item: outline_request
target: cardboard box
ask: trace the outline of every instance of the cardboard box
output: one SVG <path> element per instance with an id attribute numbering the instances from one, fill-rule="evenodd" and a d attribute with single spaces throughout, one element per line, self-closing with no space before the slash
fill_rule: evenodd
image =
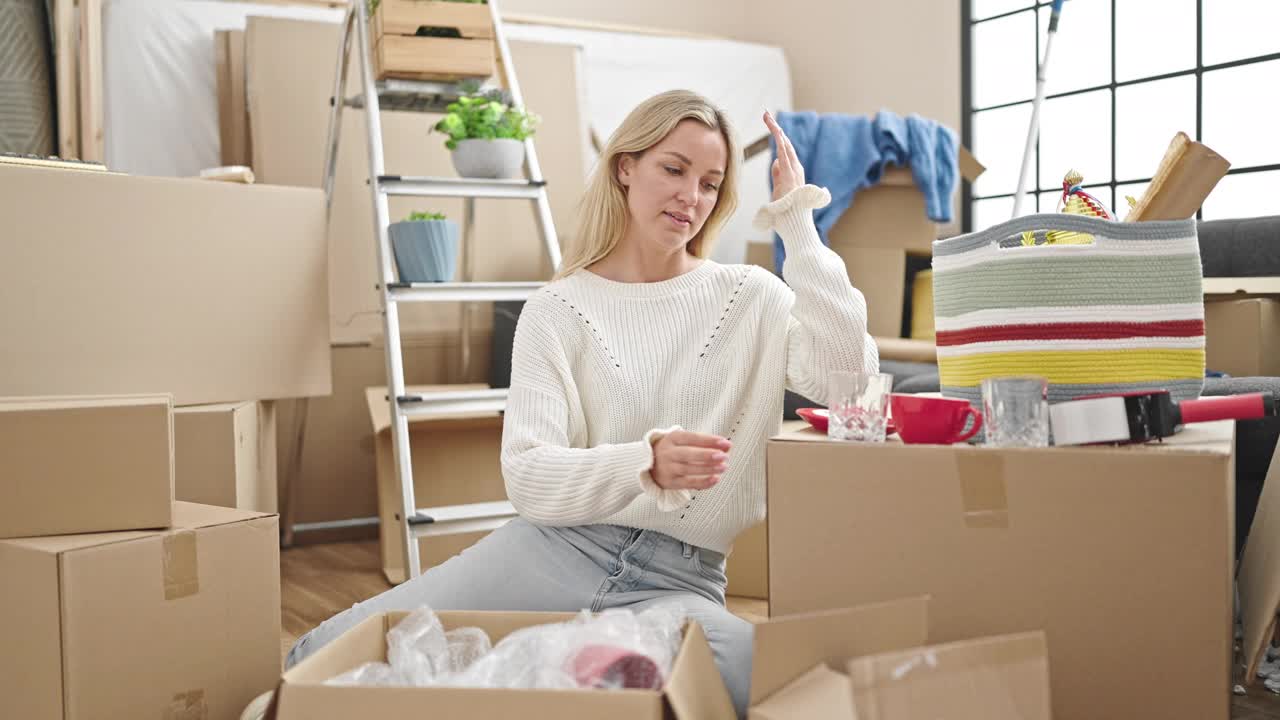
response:
<path id="1" fill-rule="evenodd" d="M 507 500 L 500 461 L 503 416 L 470 414 L 438 419 L 416 418 L 410 422 L 410 440 L 416 504 L 419 508 Z M 390 412 L 385 387 L 367 388 L 366 394 L 375 442 L 380 528 L 380 540 L 384 574 L 393 585 L 403 582 L 406 576 L 399 521 L 402 496 L 394 467 Z M 419 538 L 419 551 L 423 569 L 440 564 L 486 535 L 486 531 Z M 443 390 L 485 389 L 485 384 L 442 386 L 409 386 L 408 393 L 422 393 Z"/>
<path id="2" fill-rule="evenodd" d="M 828 235 L 829 246 L 845 260 L 852 284 L 864 294 L 868 308 L 868 329 L 873 336 L 903 337 L 903 312 L 908 290 L 908 255 L 931 258 L 932 243 L 939 235 L 940 227 L 928 218 L 923 197 L 916 188 L 909 168 L 890 167 L 883 173 L 879 184 L 859 191 L 850 206 L 835 223 Z M 985 171 L 968 150 L 960 148 L 960 174 L 963 179 L 972 182 Z"/>
<path id="3" fill-rule="evenodd" d="M 925 645 L 927 636 L 929 599 L 923 595 L 861 606 L 773 619 L 755 626 L 749 720 L 788 720 L 792 718 L 842 717 L 834 713 L 851 705 L 852 693 L 847 677 L 840 674 L 849 660 L 862 656 Z M 812 686 L 803 679 L 814 673 L 836 675 L 839 679 L 837 692 L 831 692 L 830 682 Z"/>
<path id="4" fill-rule="evenodd" d="M 1237 300 L 1222 300 L 1205 302 L 1205 315 L 1206 365 L 1208 369 L 1236 376 L 1280 376 L 1280 301 L 1269 298 L 1250 298 Z"/>
<path id="5" fill-rule="evenodd" d="M 85 718 L 146 718 L 235 720 L 253 698 L 275 686 L 280 674 L 280 582 L 276 516 L 179 502 L 174 504 L 174 528 L 163 532 L 119 532 L 0 541 L 0 608 L 0 634 L 7 648 L 0 655 L 0 717 L 30 720 L 77 720 Z"/>
<path id="6" fill-rule="evenodd" d="M 386 633 L 408 613 L 394 612 L 372 616 L 284 673 L 268 716 L 277 720 L 334 720 L 357 717 L 417 717 L 428 707 L 432 716 L 454 718 L 483 718 L 487 720 L 525 720 L 529 718 L 637 720 L 662 720 L 670 715 L 680 720 L 717 720 L 734 717 L 732 705 L 700 625 L 686 625 L 681 646 L 663 691 L 540 690 L 435 687 L 393 688 L 325 685 L 326 680 L 368 662 L 386 662 Z M 481 627 L 495 644 L 516 629 L 572 619 L 574 614 L 539 613 L 441 612 L 440 617 L 446 630 L 461 627 Z"/>
<path id="7" fill-rule="evenodd" d="M 1241 623 L 1244 637 L 1241 645 L 1244 667 L 1244 682 L 1259 686 L 1263 681 L 1257 677 L 1258 666 L 1265 658 L 1265 653 L 1274 636 L 1280 604 L 1280 562 L 1276 562 L 1276 553 L 1280 546 L 1280 453 L 1274 453 L 1270 462 L 1255 515 L 1242 554 L 1239 573 L 1239 588 Z"/>
<path id="8" fill-rule="evenodd" d="M 182 407 L 174 410 L 175 450 L 175 495 L 178 500 L 271 513 L 277 512 L 277 432 L 275 404 L 272 400 Z"/>
<path id="9" fill-rule="evenodd" d="M 8 241 L 0 267 L 0 396 L 170 393 L 176 405 L 327 395 L 330 389 L 325 208 L 321 190 L 12 166 L 0 167 L 0 212 Z"/>
<path id="10" fill-rule="evenodd" d="M 726 559 L 727 595 L 768 600 L 767 520 L 742 532 L 735 540 L 731 551 Z"/>
<path id="11" fill-rule="evenodd" d="M 171 523 L 174 482 L 172 407 L 169 396 L 126 397 L 0 398 L 0 508 L 0 538 L 167 527 Z"/>
<path id="12" fill-rule="evenodd" d="M 1160 445 L 1112 448 L 996 449 L 972 446 L 905 446 L 895 439 L 881 444 L 840 443 L 809 430 L 776 437 L 768 444 L 769 573 L 771 614 L 784 614 L 854 605 L 919 594 L 930 594 L 930 642 L 944 643 L 992 635 L 1045 630 L 1049 648 L 1054 716 L 1061 719 L 1147 717 L 1225 720 L 1229 715 L 1233 598 L 1234 502 L 1233 421 L 1191 425 Z M 837 565 L 815 561 L 815 548 L 838 548 Z M 1178 687 L 1177 693 L 1137 692 L 1149 687 Z M 1177 657 L 1177 662 L 1152 662 L 1152 658 Z"/>

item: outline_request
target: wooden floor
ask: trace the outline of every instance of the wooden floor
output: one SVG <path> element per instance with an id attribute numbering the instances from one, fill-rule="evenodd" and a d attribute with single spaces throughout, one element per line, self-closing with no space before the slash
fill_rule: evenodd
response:
<path id="1" fill-rule="evenodd" d="M 281 552 L 282 588 L 282 629 L 281 646 L 282 658 L 299 636 L 326 619 L 358 602 L 391 588 L 381 573 L 377 540 L 294 547 Z M 1232 720 L 1280 720 L 1280 697 L 1258 685 L 1250 687 L 1248 695 L 1233 697 Z M 753 623 L 763 621 L 768 610 L 765 601 L 730 597 L 729 609 Z"/>

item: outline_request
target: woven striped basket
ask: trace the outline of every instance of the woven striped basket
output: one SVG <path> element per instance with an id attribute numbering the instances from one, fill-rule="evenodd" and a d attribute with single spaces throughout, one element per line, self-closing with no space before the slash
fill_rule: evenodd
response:
<path id="1" fill-rule="evenodd" d="M 942 395 L 980 402 L 980 384 L 984 378 L 1029 374 L 1047 377 L 1051 403 L 1097 393 L 1164 388 L 1178 400 L 1198 397 L 1203 389 L 1205 369 L 1202 270 L 1195 220 L 1127 223 L 1067 214 L 1036 214 L 1015 219 L 985 230 L 933 243 L 934 318 Z"/>

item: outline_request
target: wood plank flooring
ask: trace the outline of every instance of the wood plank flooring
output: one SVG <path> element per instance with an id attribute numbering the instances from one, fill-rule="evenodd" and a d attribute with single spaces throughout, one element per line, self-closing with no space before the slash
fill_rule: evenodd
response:
<path id="1" fill-rule="evenodd" d="M 381 574 L 377 540 L 294 547 L 281 552 L 282 596 L 282 625 L 281 648 L 282 658 L 300 635 L 338 612 L 392 587 Z M 1280 720 L 1280 697 L 1258 685 L 1250 687 L 1248 695 L 1232 697 L 1232 720 Z M 729 598 L 729 609 L 749 621 L 758 622 L 766 619 L 767 605 L 765 601 L 742 598 Z M 1177 692 L 1177 688 L 1169 688 L 1168 692 Z"/>

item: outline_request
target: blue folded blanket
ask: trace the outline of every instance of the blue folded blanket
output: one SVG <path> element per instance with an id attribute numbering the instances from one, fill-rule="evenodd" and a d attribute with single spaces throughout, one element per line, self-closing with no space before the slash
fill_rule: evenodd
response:
<path id="1" fill-rule="evenodd" d="M 814 210 L 815 224 L 823 243 L 829 245 L 828 233 L 861 189 L 877 184 L 887 164 L 910 167 L 915 185 L 924 196 L 927 215 L 933 222 L 951 222 L 953 195 L 958 183 L 958 151 L 956 134 L 950 128 L 915 114 L 902 117 L 888 110 L 882 110 L 873 117 L 815 113 L 811 111 L 776 113 L 777 121 L 791 141 L 806 175 L 806 182 L 828 188 L 833 200 L 827 207 Z M 785 253 L 781 238 L 774 235 L 775 266 L 781 274 Z M 776 157 L 776 147 L 771 137 L 772 157 Z M 772 175 L 768 180 L 772 191 Z"/>

